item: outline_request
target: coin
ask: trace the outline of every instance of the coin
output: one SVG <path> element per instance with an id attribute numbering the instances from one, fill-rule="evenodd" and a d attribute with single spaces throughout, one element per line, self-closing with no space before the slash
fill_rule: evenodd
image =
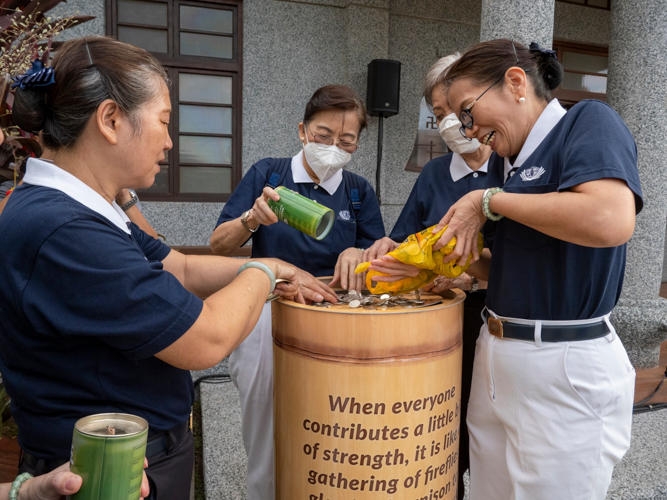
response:
<path id="1" fill-rule="evenodd" d="M 362 303 L 358 300 L 353 300 L 349 303 L 349 307 L 354 308 L 358 308 L 361 304 Z"/>

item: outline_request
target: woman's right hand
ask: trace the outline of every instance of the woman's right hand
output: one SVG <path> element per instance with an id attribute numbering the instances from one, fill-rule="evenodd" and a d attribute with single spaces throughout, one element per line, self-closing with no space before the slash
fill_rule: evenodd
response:
<path id="1" fill-rule="evenodd" d="M 445 246 L 455 237 L 457 239 L 454 251 L 443 259 L 444 262 L 457 260 L 460 266 L 465 265 L 469 255 L 473 254 L 471 264 L 479 260 L 479 254 L 477 244 L 479 232 L 487 219 L 483 211 L 482 202 L 483 190 L 475 190 L 462 197 L 453 205 L 433 230 L 433 234 L 437 233 L 447 225 L 447 229 L 432 249 L 437 250 Z"/>
<path id="2" fill-rule="evenodd" d="M 249 226 L 254 229 L 260 225 L 265 225 L 267 226 L 278 222 L 278 219 L 271 209 L 268 205 L 268 200 L 272 199 L 275 201 L 279 201 L 280 197 L 276 191 L 269 187 L 264 187 L 262 194 L 255 201 L 247 220 Z"/>

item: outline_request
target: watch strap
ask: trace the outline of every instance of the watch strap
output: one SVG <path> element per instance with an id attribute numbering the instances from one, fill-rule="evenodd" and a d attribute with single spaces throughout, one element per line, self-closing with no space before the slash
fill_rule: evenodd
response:
<path id="1" fill-rule="evenodd" d="M 135 205 L 138 201 L 138 197 L 134 191 L 130 189 L 131 196 L 132 196 L 131 200 L 119 207 L 125 212 Z"/>
<path id="2" fill-rule="evenodd" d="M 251 233 L 255 233 L 259 228 L 259 226 L 253 229 L 249 227 L 247 220 L 252 212 L 253 208 L 243 213 L 241 217 L 241 222 L 243 226 L 247 231 Z"/>

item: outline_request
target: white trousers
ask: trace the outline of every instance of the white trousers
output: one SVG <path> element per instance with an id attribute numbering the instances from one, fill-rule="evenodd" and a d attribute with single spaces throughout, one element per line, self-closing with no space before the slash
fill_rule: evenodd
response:
<path id="1" fill-rule="evenodd" d="M 617 333 L 593 340 L 572 342 L 541 342 L 538 334 L 534 343 L 493 337 L 484 324 L 477 342 L 467 421 L 470 435 L 470 500 L 605 500 L 614 465 L 620 461 L 630 445 L 635 373 Z"/>
<path id="2" fill-rule="evenodd" d="M 247 470 L 247 500 L 274 500 L 274 444 L 273 421 L 273 351 L 271 309 L 271 303 L 265 304 L 258 322 L 254 329 L 241 345 L 234 350 L 230 357 L 229 365 L 231 378 L 239 391 L 242 414 L 242 435 L 248 459 Z"/>

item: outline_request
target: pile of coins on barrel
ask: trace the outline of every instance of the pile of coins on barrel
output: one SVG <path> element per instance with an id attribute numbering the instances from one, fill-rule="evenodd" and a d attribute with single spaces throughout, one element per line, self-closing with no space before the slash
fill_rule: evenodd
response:
<path id="1" fill-rule="evenodd" d="M 326 308 L 340 306 L 346 306 L 353 309 L 360 308 L 367 310 L 385 310 L 389 308 L 400 307 L 409 308 L 418 307 L 426 305 L 426 301 L 421 299 L 419 291 L 415 292 L 415 299 L 408 298 L 400 295 L 396 296 L 391 296 L 388 294 L 379 295 L 358 293 L 356 290 L 350 290 L 346 293 L 337 293 L 338 303 L 333 303 L 326 301 L 310 304 L 315 307 Z"/>

